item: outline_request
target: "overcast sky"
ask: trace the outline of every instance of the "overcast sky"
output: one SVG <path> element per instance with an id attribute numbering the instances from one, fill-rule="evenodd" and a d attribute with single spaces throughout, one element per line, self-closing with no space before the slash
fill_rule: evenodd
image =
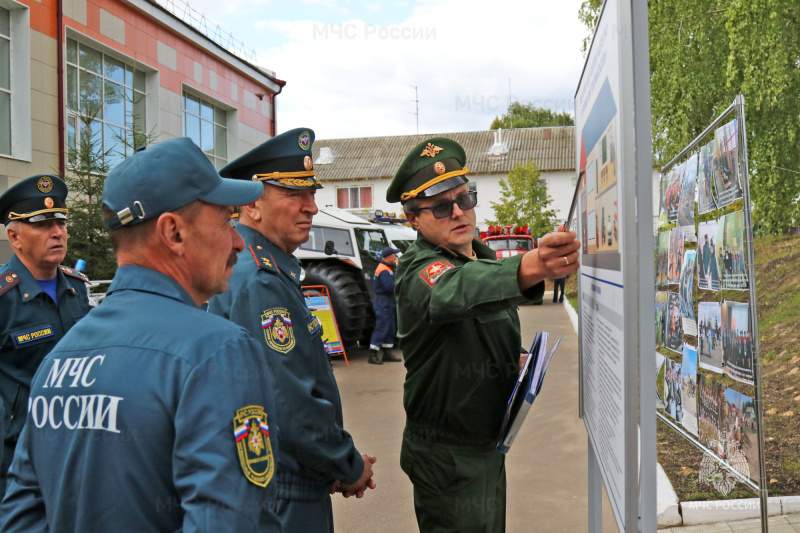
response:
<path id="1" fill-rule="evenodd" d="M 310 127 L 320 139 L 416 134 L 415 85 L 418 89 L 420 133 L 488 130 L 494 117 L 505 112 L 509 99 L 509 80 L 512 99 L 542 107 L 573 112 L 573 99 L 584 61 L 579 48 L 586 31 L 576 16 L 582 0 L 404 0 L 381 2 L 363 0 L 191 0 L 191 6 L 256 51 L 256 63 L 274 72 L 288 84 L 277 98 L 277 117 L 279 133 L 295 127 Z"/>

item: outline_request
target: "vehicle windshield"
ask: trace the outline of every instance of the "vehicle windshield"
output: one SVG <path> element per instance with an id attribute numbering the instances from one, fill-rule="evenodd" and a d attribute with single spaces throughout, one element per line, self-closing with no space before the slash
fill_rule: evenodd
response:
<path id="1" fill-rule="evenodd" d="M 378 260 L 383 249 L 389 246 L 387 239 L 383 231 L 371 229 L 370 230 L 357 228 L 355 232 L 358 247 L 362 256 L 365 255 Z"/>
<path id="2" fill-rule="evenodd" d="M 488 240 L 486 244 L 492 249 L 496 251 L 501 250 L 509 250 L 513 249 L 517 250 L 533 250 L 532 241 L 527 239 L 513 238 L 507 239 L 500 239 Z"/>

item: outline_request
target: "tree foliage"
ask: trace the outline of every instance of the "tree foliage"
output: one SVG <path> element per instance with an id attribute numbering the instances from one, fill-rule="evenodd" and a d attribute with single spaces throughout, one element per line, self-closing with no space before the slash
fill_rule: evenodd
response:
<path id="1" fill-rule="evenodd" d="M 737 94 L 743 94 L 746 102 L 746 122 L 754 221 L 761 233 L 778 234 L 797 224 L 800 213 L 796 199 L 800 193 L 800 50 L 800 6 L 796 0 L 662 0 L 649 3 L 650 62 L 653 145 L 656 161 L 664 163 L 699 135 L 710 122 L 730 105 Z M 585 0 L 578 16 L 592 31 L 599 15 L 600 1 Z"/>
<path id="2" fill-rule="evenodd" d="M 537 238 L 552 231 L 555 227 L 557 222 L 555 211 L 547 207 L 553 202 L 547 190 L 547 185 L 540 180 L 540 169 L 530 160 L 523 165 L 518 163 L 509 174 L 507 179 L 500 179 L 501 195 L 502 200 L 498 202 L 489 202 L 497 219 L 489 223 L 518 226 L 527 225 L 531 228 L 531 236 Z"/>
<path id="3" fill-rule="evenodd" d="M 85 274 L 92 280 L 110 280 L 117 269 L 116 259 L 111 247 L 108 230 L 102 218 L 102 198 L 104 182 L 109 170 L 108 161 L 112 155 L 124 157 L 126 153 L 132 154 L 140 147 L 145 146 L 155 139 L 154 131 L 147 132 L 139 126 L 144 118 L 131 114 L 130 119 L 132 126 L 129 135 L 115 137 L 116 147 L 104 152 L 100 124 L 95 120 L 100 106 L 82 106 L 83 110 L 78 117 L 81 130 L 80 140 L 66 151 L 69 163 L 65 179 L 69 189 L 69 197 L 67 201 L 69 242 L 65 264 L 73 266 L 78 259 L 86 260 Z"/>
<path id="4" fill-rule="evenodd" d="M 529 104 L 523 104 L 519 102 L 514 102 L 509 105 L 507 113 L 498 118 L 497 116 L 492 123 L 489 129 L 507 129 L 516 128 L 569 126 L 574 125 L 573 117 L 567 112 L 555 112 L 549 109 L 539 108 Z"/>

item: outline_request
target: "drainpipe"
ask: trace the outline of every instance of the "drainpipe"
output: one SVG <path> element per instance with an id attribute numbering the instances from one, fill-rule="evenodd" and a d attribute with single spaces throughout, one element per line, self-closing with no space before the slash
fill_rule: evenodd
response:
<path id="1" fill-rule="evenodd" d="M 64 71 L 64 32 L 63 9 L 63 0 L 57 0 L 57 85 L 58 119 L 58 135 L 59 173 L 62 178 L 65 177 L 65 163 L 66 159 L 65 148 L 65 118 Z"/>
<path id="2" fill-rule="evenodd" d="M 272 137 L 276 136 L 277 132 L 276 102 L 276 98 L 282 91 L 286 83 L 285 81 L 275 79 L 279 85 L 279 90 L 273 94 L 271 101 L 272 113 L 272 117 L 271 135 Z"/>

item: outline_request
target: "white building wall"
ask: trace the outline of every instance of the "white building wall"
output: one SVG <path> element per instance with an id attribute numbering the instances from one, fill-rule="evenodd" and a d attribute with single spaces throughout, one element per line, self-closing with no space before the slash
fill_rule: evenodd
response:
<path id="1" fill-rule="evenodd" d="M 317 191 L 316 196 L 316 202 L 319 207 L 331 206 L 336 207 L 338 188 L 373 186 L 373 205 L 370 211 L 379 210 L 400 214 L 401 209 L 399 203 L 391 204 L 385 201 L 386 192 L 391 180 L 384 179 L 372 182 L 361 180 L 354 180 L 330 182 L 323 182 L 324 188 Z M 479 226 L 483 229 L 494 217 L 494 212 L 491 206 L 491 202 L 497 202 L 501 200 L 500 180 L 506 178 L 507 174 L 470 174 L 470 178 L 476 185 L 478 193 L 478 204 L 476 208 L 476 219 Z M 558 219 L 566 219 L 574 190 L 575 173 L 571 171 L 543 172 L 541 178 L 547 182 L 549 192 L 552 198 L 551 208 L 555 210 Z"/>

